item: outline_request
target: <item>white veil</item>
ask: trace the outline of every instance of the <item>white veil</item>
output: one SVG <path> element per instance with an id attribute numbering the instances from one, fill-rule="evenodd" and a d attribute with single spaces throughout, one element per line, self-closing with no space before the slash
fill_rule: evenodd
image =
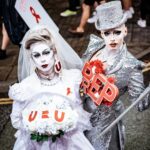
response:
<path id="1" fill-rule="evenodd" d="M 54 43 L 56 48 L 58 57 L 62 65 L 62 68 L 67 69 L 82 69 L 83 64 L 81 59 L 80 58 L 77 54 L 63 38 L 56 30 L 51 30 L 48 26 L 42 25 L 37 25 L 36 27 L 29 30 L 24 37 L 21 43 L 21 45 L 18 62 L 18 80 L 20 81 L 27 77 L 28 76 L 32 73 L 34 72 L 35 68 L 34 64 L 31 58 L 29 50 L 26 50 L 25 47 L 25 43 L 29 33 L 33 31 L 35 31 L 43 28 L 47 28 L 52 35 L 54 39 Z"/>

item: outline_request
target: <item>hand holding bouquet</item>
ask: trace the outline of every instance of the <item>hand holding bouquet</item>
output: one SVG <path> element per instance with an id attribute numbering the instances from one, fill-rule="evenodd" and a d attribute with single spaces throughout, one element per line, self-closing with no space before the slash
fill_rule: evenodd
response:
<path id="1" fill-rule="evenodd" d="M 42 93 L 35 96 L 31 99 L 29 101 L 26 107 L 23 111 L 22 113 L 23 123 L 25 130 L 26 130 L 33 135 L 39 135 L 50 136 L 54 137 L 58 135 L 59 136 L 76 128 L 78 119 L 78 115 L 75 109 L 71 106 L 72 101 L 66 97 L 54 94 Z"/>

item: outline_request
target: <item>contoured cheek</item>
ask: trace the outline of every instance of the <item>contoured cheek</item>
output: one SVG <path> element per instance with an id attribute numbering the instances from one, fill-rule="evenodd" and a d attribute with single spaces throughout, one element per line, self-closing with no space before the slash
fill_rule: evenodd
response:
<path id="1" fill-rule="evenodd" d="M 41 43 L 39 44 L 35 44 L 30 48 L 32 49 L 32 53 L 31 54 L 36 67 L 40 70 L 44 72 L 46 72 L 50 70 L 54 67 L 54 55 L 53 50 L 51 50 L 47 44 Z"/>
<path id="2" fill-rule="evenodd" d="M 112 30 L 107 31 L 103 31 L 102 34 L 102 36 L 104 39 L 107 49 L 111 50 L 115 50 L 120 48 L 123 44 L 125 35 L 125 28 L 123 25 L 122 27 L 116 28 Z"/>

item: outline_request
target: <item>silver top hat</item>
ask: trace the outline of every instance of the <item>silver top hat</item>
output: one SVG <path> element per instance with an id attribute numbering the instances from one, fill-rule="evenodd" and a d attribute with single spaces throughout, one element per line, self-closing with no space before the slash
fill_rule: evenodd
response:
<path id="1" fill-rule="evenodd" d="M 118 27 L 126 22 L 127 18 L 128 17 L 124 14 L 123 13 L 122 6 L 120 1 L 113 1 L 111 2 L 106 3 L 99 5 L 96 9 L 97 14 L 97 19 L 95 23 L 96 29 L 99 30 L 103 30 L 112 29 Z"/>

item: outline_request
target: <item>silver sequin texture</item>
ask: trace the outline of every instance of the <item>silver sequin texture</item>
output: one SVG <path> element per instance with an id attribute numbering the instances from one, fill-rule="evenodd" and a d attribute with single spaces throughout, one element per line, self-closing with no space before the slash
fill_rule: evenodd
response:
<path id="1" fill-rule="evenodd" d="M 111 107 L 108 107 L 104 105 L 101 105 L 97 107 L 95 106 L 90 98 L 86 96 L 85 98 L 85 102 L 84 106 L 86 110 L 92 113 L 91 120 L 91 122 L 93 126 L 92 130 L 86 132 L 86 135 L 89 140 L 92 144 L 96 150 L 122 150 L 124 149 L 125 139 L 125 129 L 122 120 L 110 131 L 102 137 L 100 138 L 95 142 L 94 140 L 106 127 L 110 125 L 111 122 L 115 120 L 117 116 L 123 112 L 124 108 L 123 104 L 120 97 L 127 91 L 129 93 L 130 101 L 132 102 L 136 100 L 143 91 L 144 89 L 143 79 L 143 75 L 140 69 L 143 64 L 144 63 L 138 60 L 128 52 L 128 51 L 125 44 L 124 44 L 123 48 L 115 59 L 115 61 L 111 67 L 110 65 L 107 69 L 107 75 L 111 76 L 111 75 L 115 76 L 117 80 L 116 84 L 119 90 L 119 96 L 117 100 L 115 101 Z M 83 61 L 85 62 L 90 59 L 93 55 L 95 53 L 99 50 L 104 48 L 104 44 L 103 40 L 98 37 L 94 36 L 93 34 L 90 38 L 90 42 L 87 49 L 84 54 L 83 57 Z M 137 108 L 140 112 L 147 108 L 149 104 L 148 97 L 147 95 L 143 101 L 138 104 Z"/>

